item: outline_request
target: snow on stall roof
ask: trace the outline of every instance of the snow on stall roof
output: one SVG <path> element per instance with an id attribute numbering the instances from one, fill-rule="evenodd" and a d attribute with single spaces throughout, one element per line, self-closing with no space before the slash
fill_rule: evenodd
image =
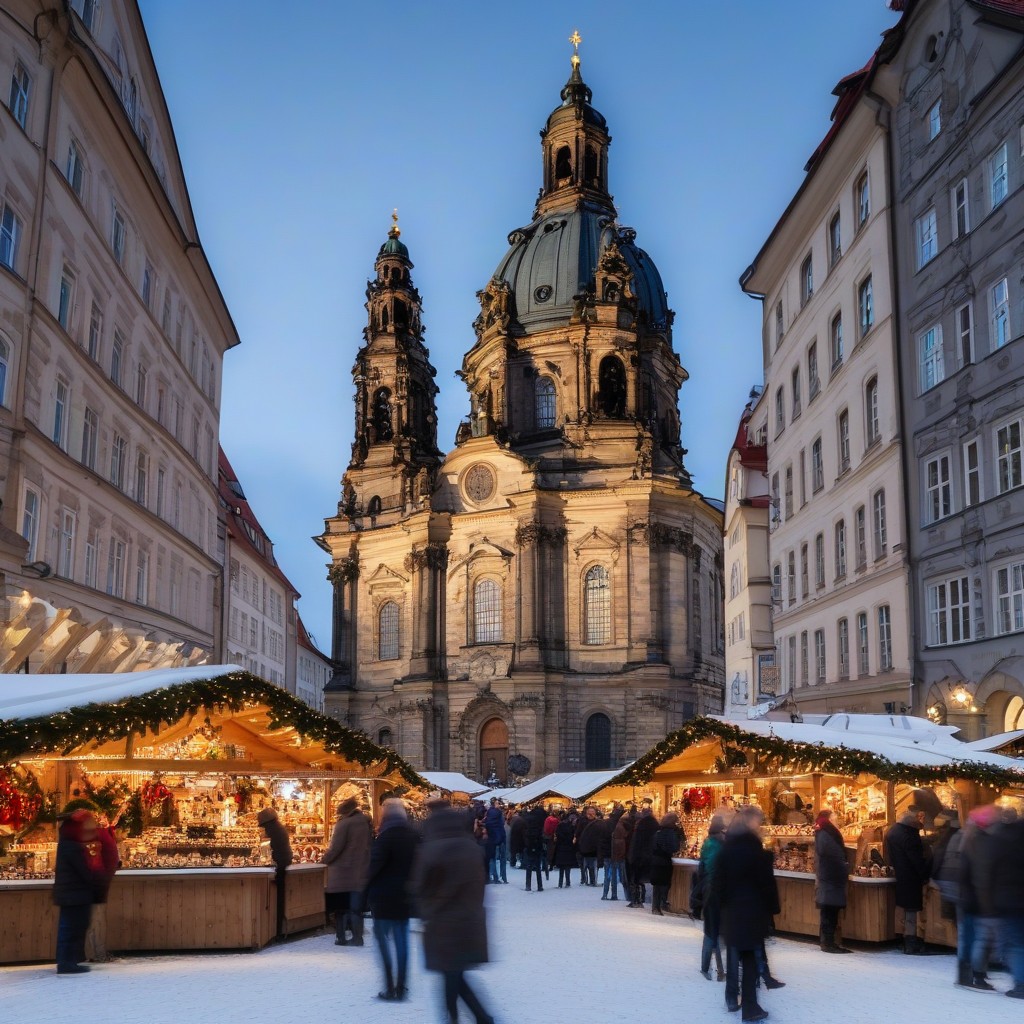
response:
<path id="1" fill-rule="evenodd" d="M 998 749 L 1001 746 L 1015 742 L 1024 737 L 1024 730 L 1015 730 L 980 739 L 966 742 L 964 745 L 974 750 L 986 752 Z"/>
<path id="2" fill-rule="evenodd" d="M 92 703 L 114 703 L 129 697 L 138 696 L 160 689 L 216 677 L 245 670 L 236 664 L 189 668 L 149 670 L 136 672 L 84 674 L 0 674 L 0 720 L 11 720 L 53 715 Z"/>
<path id="3" fill-rule="evenodd" d="M 603 787 L 613 778 L 622 772 L 624 768 L 610 769 L 612 770 L 569 773 L 552 773 L 513 792 L 514 796 L 505 797 L 508 801 L 517 804 L 530 802 L 551 794 L 574 800 L 585 798 Z"/>
<path id="4" fill-rule="evenodd" d="M 488 801 L 492 798 L 508 801 L 514 795 L 518 793 L 520 789 L 516 787 L 507 787 L 505 788 L 496 788 L 477 795 L 480 799 Z"/>
<path id="5" fill-rule="evenodd" d="M 444 791 L 464 793 L 470 796 L 475 796 L 487 793 L 488 787 L 467 777 L 463 774 L 455 772 L 420 772 L 421 776 L 436 788 Z"/>
<path id="6" fill-rule="evenodd" d="M 742 719 L 721 719 L 738 728 L 762 736 L 774 736 L 783 740 L 861 751 L 884 757 L 895 763 L 925 767 L 939 767 L 960 763 L 974 763 L 996 768 L 1022 771 L 1021 760 L 979 750 L 952 737 L 948 727 L 937 726 L 925 719 L 914 719 L 906 728 L 898 720 L 907 716 L 834 715 L 830 716 L 805 716 L 804 722 L 796 723 Z M 829 725 L 828 719 L 877 719 L 882 721 L 854 723 L 864 726 L 860 729 L 845 728 L 842 721 Z M 810 718 L 823 718 L 825 722 L 806 721 Z M 883 726 L 892 718 L 895 724 Z"/>

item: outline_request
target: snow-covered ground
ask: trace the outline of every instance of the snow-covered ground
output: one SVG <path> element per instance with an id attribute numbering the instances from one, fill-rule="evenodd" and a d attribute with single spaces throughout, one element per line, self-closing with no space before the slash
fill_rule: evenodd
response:
<path id="1" fill-rule="evenodd" d="M 19 967 L 0 970 L 0 1020 L 37 1024 L 263 1024 L 430 1024 L 441 1020 L 439 978 L 423 971 L 419 936 L 413 936 L 411 999 L 405 1004 L 380 1003 L 374 998 L 382 983 L 376 950 L 369 936 L 365 948 L 335 947 L 332 935 L 318 935 L 248 954 L 132 957 L 95 967 L 90 975 L 57 977 L 52 967 Z M 488 887 L 492 963 L 469 976 L 500 1024 L 543 1024 L 566 1019 L 601 1024 L 643 1024 L 656 1020 L 737 1022 L 724 1008 L 723 984 L 706 981 L 698 972 L 701 927 L 685 919 L 662 917 L 600 899 L 601 888 L 546 889 L 542 894 L 523 892 L 523 872 L 509 871 L 510 885 Z M 1022 1003 L 999 994 L 976 994 L 953 987 L 953 956 L 907 957 L 896 951 L 869 951 L 841 957 L 822 954 L 810 943 L 775 939 L 768 948 L 774 972 L 788 987 L 763 995 L 763 1003 L 778 1024 L 873 1024 L 893 1018 L 909 1024 L 956 1024 L 983 1019 L 989 1024 L 1024 1020 Z M 1009 976 L 998 973 L 993 980 L 1002 991 L 1010 986 Z"/>

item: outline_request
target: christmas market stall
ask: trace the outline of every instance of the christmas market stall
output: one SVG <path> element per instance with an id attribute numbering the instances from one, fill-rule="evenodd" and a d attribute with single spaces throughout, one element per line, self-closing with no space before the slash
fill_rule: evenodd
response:
<path id="1" fill-rule="evenodd" d="M 46 960 L 54 957 L 56 916 L 51 897 L 58 814 L 71 802 L 88 801 L 115 825 L 122 865 L 112 884 L 105 914 L 105 945 L 111 951 L 141 951 L 261 948 L 277 931 L 275 869 L 256 816 L 265 808 L 274 808 L 289 834 L 295 862 L 285 872 L 284 934 L 323 925 L 326 866 L 320 863 L 339 801 L 354 796 L 375 816 L 385 796 L 423 790 L 425 783 L 399 756 L 314 710 L 284 690 L 230 665 L 92 676 L 0 675 L 0 920 L 0 963 Z"/>
<path id="2" fill-rule="evenodd" d="M 477 782 L 458 772 L 422 772 L 422 776 L 433 790 L 440 791 L 450 796 L 455 804 L 467 804 L 471 799 L 481 797 L 485 795 L 490 796 L 488 785 Z"/>
<path id="3" fill-rule="evenodd" d="M 909 716 L 841 715 L 804 717 L 803 722 L 701 718 L 689 722 L 611 780 L 610 786 L 633 786 L 636 798 L 650 800 L 657 814 L 674 809 L 686 834 L 685 851 L 676 859 L 669 904 L 678 912 L 688 911 L 690 883 L 713 814 L 756 803 L 765 814 L 765 845 L 773 849 L 782 910 L 775 923 L 780 931 L 817 936 L 820 919 L 814 903 L 814 819 L 819 808 L 828 807 L 845 840 L 851 871 L 843 929 L 844 938 L 878 942 L 895 938 L 897 925 L 893 880 L 884 860 L 883 834 L 924 787 L 932 792 L 935 805 L 958 810 L 962 818 L 976 804 L 999 801 L 1018 806 L 1024 796 L 1024 765 L 1020 760 L 976 749 L 953 738 L 954 729 Z M 955 928 L 939 919 L 937 893 L 933 909 L 921 917 L 924 938 L 955 945 Z"/>
<path id="4" fill-rule="evenodd" d="M 566 773 L 552 773 L 514 790 L 494 791 L 491 795 L 500 795 L 506 804 L 518 806 L 538 802 L 564 807 L 588 800 L 598 793 L 603 800 L 609 781 L 621 773 L 622 769 Z M 621 792 L 627 796 L 632 791 L 625 789 Z M 608 799 L 615 799 L 617 795 L 613 794 Z"/>

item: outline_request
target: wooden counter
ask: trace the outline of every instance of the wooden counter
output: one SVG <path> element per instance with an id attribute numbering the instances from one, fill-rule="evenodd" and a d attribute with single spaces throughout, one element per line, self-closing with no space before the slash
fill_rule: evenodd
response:
<path id="1" fill-rule="evenodd" d="M 847 939 L 869 942 L 885 942 L 895 938 L 895 884 L 893 879 L 850 876 L 847 893 L 848 904 L 840 919 L 840 935 Z M 775 871 L 779 892 L 781 912 L 775 919 L 776 929 L 780 932 L 815 936 L 819 934 L 820 915 L 814 900 L 815 879 L 811 874 L 787 871 Z M 675 913 L 688 913 L 690 884 L 699 862 L 686 858 L 674 858 L 672 884 L 669 895 L 669 905 Z"/>
<path id="2" fill-rule="evenodd" d="M 327 866 L 319 863 L 290 865 L 286 872 L 285 918 L 281 933 L 288 935 L 324 926 L 326 921 L 325 908 L 325 893 Z M 271 883 L 274 890 L 273 899 L 276 900 L 276 879 Z"/>

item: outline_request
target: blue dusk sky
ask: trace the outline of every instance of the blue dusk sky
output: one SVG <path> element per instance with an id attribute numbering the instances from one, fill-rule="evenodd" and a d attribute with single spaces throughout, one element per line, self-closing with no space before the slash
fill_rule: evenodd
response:
<path id="1" fill-rule="evenodd" d="M 612 133 L 609 177 L 621 219 L 658 264 L 675 316 L 674 344 L 691 377 L 679 393 L 685 461 L 699 491 L 721 498 L 727 454 L 751 385 L 761 383 L 760 304 L 743 295 L 737 283 L 802 180 L 804 164 L 828 128 L 835 82 L 864 65 L 895 16 L 881 0 L 753 0 L 622 3 L 521 0 L 513 4 L 307 1 L 299 6 L 256 0 L 139 0 L 175 129 L 200 235 L 243 341 L 224 361 L 221 440 L 285 572 L 303 596 L 299 609 L 322 650 L 330 648 L 330 593 L 323 554 L 310 539 L 336 509 L 353 435 L 351 368 L 365 322 L 364 289 L 396 205 L 423 301 L 427 343 L 439 376 L 439 446 L 450 450 L 469 395 L 454 373 L 472 342 L 477 298 L 507 249 L 507 232 L 529 222 L 541 177 L 539 133 L 570 71 L 569 35 L 578 28 L 583 75 Z"/>

